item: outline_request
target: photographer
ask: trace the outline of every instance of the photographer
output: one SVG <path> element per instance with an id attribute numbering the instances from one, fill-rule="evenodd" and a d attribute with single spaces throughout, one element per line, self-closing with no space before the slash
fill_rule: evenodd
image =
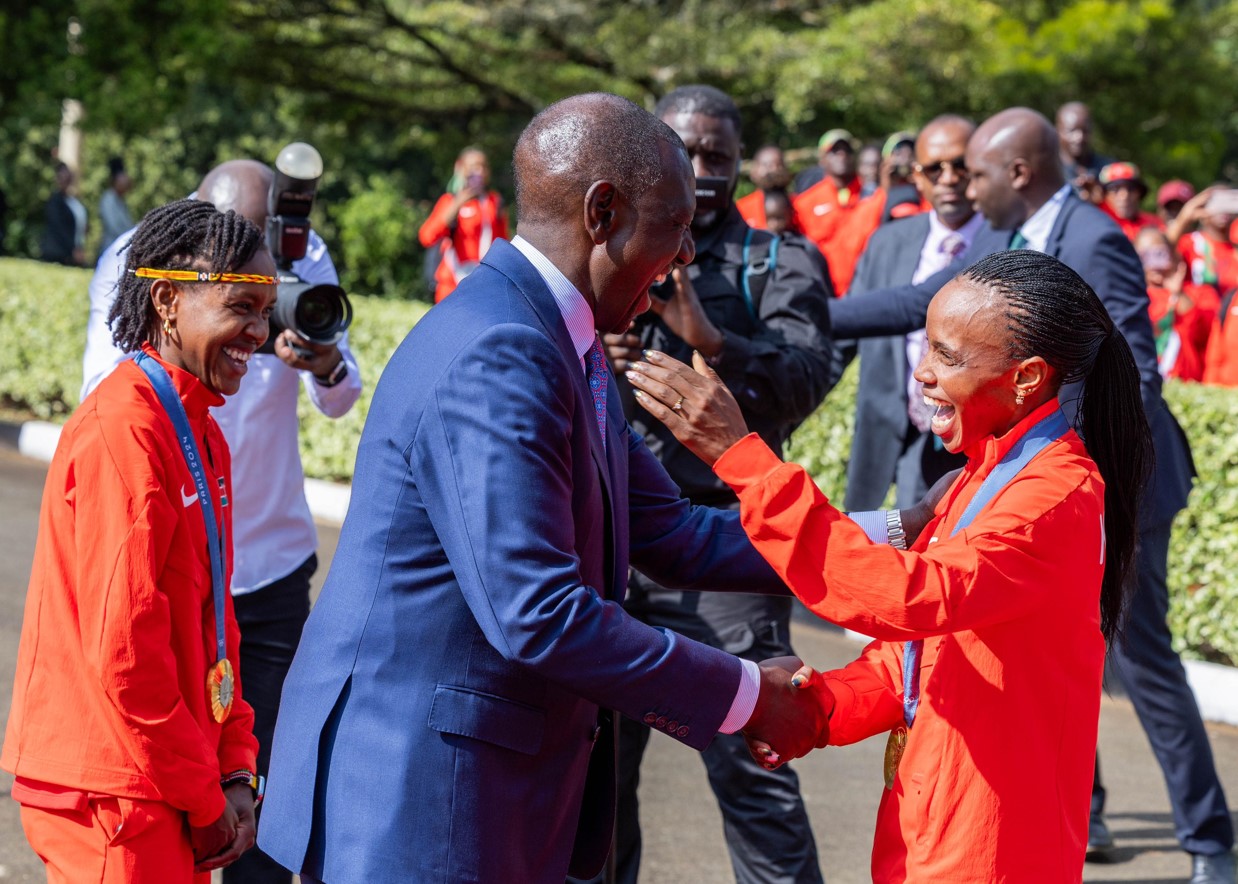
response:
<path id="1" fill-rule="evenodd" d="M 820 256 L 810 242 L 794 234 L 780 237 L 748 227 L 733 202 L 742 150 L 739 113 L 732 99 L 710 86 L 686 86 L 675 90 L 660 101 L 654 113 L 683 139 L 697 175 L 697 205 L 691 228 L 696 244 L 695 260 L 653 291 L 653 311 L 637 318 L 628 334 L 603 336 L 623 396 L 627 418 L 692 503 L 739 509 L 735 494 L 661 424 L 636 406 L 622 374 L 646 347 L 689 360 L 694 349 L 709 359 L 741 404 L 750 426 L 779 451 L 795 426 L 814 411 L 829 389 L 829 285 Z M 737 879 L 746 882 L 821 882 L 816 847 L 794 773 L 786 768 L 769 772 L 752 760 L 740 735 L 719 735 L 702 754 L 718 802 Z M 753 661 L 793 654 L 788 638 L 792 600 L 784 597 L 670 591 L 633 571 L 626 610 L 649 625 L 668 628 Z M 620 727 L 619 801 L 616 848 L 618 882 L 635 882 L 641 853 L 635 789 L 650 728 L 624 718 Z"/>
<path id="2" fill-rule="evenodd" d="M 316 568 L 317 533 L 304 494 L 304 479 L 298 447 L 297 388 L 303 385 L 315 408 L 332 419 L 344 415 L 360 397 L 361 375 L 344 338 L 338 345 L 314 344 L 285 329 L 275 341 L 275 354 L 253 353 L 240 391 L 214 412 L 232 454 L 234 562 L 231 590 L 241 637 L 241 661 L 245 699 L 254 706 L 259 772 L 265 775 L 281 690 L 309 610 L 310 580 Z M 125 357 L 115 345 L 106 320 L 124 265 L 123 253 L 134 233 L 129 230 L 102 253 L 90 285 L 90 312 L 84 367 L 83 398 Z M 251 160 L 233 160 L 214 168 L 202 181 L 196 194 L 222 211 L 232 209 L 264 228 L 274 173 L 264 164 Z M 291 882 L 291 875 L 254 848 L 225 871 L 225 882 Z M 291 268 L 304 282 L 338 284 L 338 277 L 324 241 L 310 230 L 307 254 Z"/>

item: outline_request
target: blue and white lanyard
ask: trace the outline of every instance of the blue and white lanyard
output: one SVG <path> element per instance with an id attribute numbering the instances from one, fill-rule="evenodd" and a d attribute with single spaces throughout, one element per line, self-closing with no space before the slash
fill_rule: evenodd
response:
<path id="1" fill-rule="evenodd" d="M 193 477 L 205 524 L 211 570 L 213 598 L 214 602 L 217 660 L 226 660 L 225 621 L 225 555 L 220 539 L 212 499 L 195 439 L 182 403 L 165 368 L 143 352 L 139 351 L 133 354 L 133 360 L 147 375 L 159 399 L 172 422 L 187 465 Z"/>
<path id="2" fill-rule="evenodd" d="M 982 483 L 951 532 L 952 537 L 971 523 L 980 510 L 1042 450 L 1063 435 L 1070 427 L 1061 409 L 1055 409 L 1052 413 L 1033 426 L 1007 453 Z M 904 654 L 904 717 L 907 728 L 911 728 L 916 715 L 920 698 L 919 667 L 924 640 L 905 641 Z"/>

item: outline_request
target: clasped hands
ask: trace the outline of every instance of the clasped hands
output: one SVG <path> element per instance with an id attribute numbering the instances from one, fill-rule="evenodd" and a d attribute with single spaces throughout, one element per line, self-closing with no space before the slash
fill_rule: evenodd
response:
<path id="1" fill-rule="evenodd" d="M 773 770 L 785 762 L 805 755 L 814 748 L 822 748 L 828 743 L 830 732 L 830 719 L 834 706 L 834 696 L 818 673 L 794 656 L 768 659 L 759 664 L 761 676 L 760 691 L 752 716 L 741 731 L 753 758 L 766 769 Z"/>
<path id="2" fill-rule="evenodd" d="M 255 844 L 256 822 L 253 791 L 247 783 L 229 785 L 224 791 L 225 801 L 224 811 L 213 823 L 200 827 L 190 826 L 190 837 L 195 865 L 194 870 L 195 874 L 227 867 Z"/>

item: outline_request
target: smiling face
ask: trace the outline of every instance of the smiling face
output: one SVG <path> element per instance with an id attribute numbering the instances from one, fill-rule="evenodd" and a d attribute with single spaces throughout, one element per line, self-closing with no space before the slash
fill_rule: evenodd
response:
<path id="1" fill-rule="evenodd" d="M 265 341 L 269 332 L 268 319 L 276 300 L 276 286 L 245 283 L 183 283 L 156 280 L 150 291 L 160 320 L 167 319 L 173 328 L 171 335 L 160 334 L 159 354 L 169 363 L 189 371 L 214 392 L 227 396 L 237 392 L 251 356 Z M 274 276 L 277 271 L 273 260 L 264 247 L 236 272 Z"/>
<path id="2" fill-rule="evenodd" d="M 649 288 L 667 277 L 673 268 L 690 264 L 696 255 L 691 230 L 695 208 L 695 180 L 687 158 L 675 147 L 663 141 L 659 148 L 662 171 L 661 180 L 634 201 L 615 191 L 610 201 L 603 200 L 603 211 L 612 213 L 613 220 L 604 241 L 596 246 L 592 257 L 595 300 L 595 326 L 601 332 L 621 333 L 626 330 L 635 316 L 649 309 Z"/>
<path id="3" fill-rule="evenodd" d="M 992 436 L 1002 436 L 1023 417 L 1015 401 L 1020 364 L 1009 357 L 1001 298 L 969 281 L 956 279 L 939 291 L 930 304 L 927 319 L 928 346 L 913 376 L 923 385 L 924 401 L 937 409 L 931 423 L 931 431 L 941 439 L 945 448 L 953 453 L 973 451 L 977 444 Z"/>

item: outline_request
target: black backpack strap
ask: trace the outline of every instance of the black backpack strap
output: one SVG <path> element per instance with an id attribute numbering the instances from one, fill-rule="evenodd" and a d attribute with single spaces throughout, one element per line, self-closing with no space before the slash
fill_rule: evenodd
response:
<path id="1" fill-rule="evenodd" d="M 1238 295 L 1238 286 L 1227 292 L 1222 298 L 1218 314 L 1218 319 L 1219 323 L 1223 328 L 1236 295 Z"/>

